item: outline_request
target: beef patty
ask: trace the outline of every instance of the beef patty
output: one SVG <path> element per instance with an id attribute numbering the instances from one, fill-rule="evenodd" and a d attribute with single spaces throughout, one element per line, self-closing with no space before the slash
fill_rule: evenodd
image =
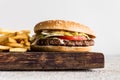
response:
<path id="1" fill-rule="evenodd" d="M 92 40 L 69 40 L 55 39 L 48 38 L 46 39 L 39 39 L 36 44 L 38 45 L 42 45 L 40 46 L 45 45 L 43 46 L 47 45 L 60 46 L 93 46 L 94 45 L 94 41 Z"/>

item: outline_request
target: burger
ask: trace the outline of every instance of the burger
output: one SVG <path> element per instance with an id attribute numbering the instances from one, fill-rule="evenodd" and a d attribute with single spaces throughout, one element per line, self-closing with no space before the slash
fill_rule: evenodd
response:
<path id="1" fill-rule="evenodd" d="M 35 35 L 33 35 L 31 42 L 31 49 L 34 51 L 40 51 L 55 52 L 53 51 L 58 52 L 86 52 L 91 51 L 92 47 L 93 45 L 94 47 L 94 40 L 96 37 L 94 32 L 88 27 L 82 24 L 75 22 L 71 21 L 59 20 L 48 20 L 46 21 L 40 22 L 36 25 L 35 25 L 34 29 Z"/>

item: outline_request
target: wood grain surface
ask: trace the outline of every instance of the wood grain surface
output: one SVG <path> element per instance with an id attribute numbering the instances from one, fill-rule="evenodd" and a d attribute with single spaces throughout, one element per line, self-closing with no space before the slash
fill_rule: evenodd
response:
<path id="1" fill-rule="evenodd" d="M 27 71 L 32 70 L 65 70 L 76 69 L 74 70 L 83 69 L 88 69 L 99 68 L 103 68 L 104 66 L 104 55 L 102 53 L 96 52 L 76 52 L 78 53 L 74 52 L 33 52 L 17 53 L 1 52 L 0 53 L 0 70 L 29 70 Z"/>

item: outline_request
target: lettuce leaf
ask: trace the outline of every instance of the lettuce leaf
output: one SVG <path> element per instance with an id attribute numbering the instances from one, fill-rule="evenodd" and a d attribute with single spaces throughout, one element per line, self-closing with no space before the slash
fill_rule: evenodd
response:
<path id="1" fill-rule="evenodd" d="M 55 30 L 57 31 L 52 31 L 44 30 L 40 33 L 39 38 L 43 38 L 41 39 L 54 36 L 84 36 L 88 39 L 90 39 L 90 38 L 87 34 L 80 32 L 74 32 L 64 31 L 60 30 L 62 31 Z"/>

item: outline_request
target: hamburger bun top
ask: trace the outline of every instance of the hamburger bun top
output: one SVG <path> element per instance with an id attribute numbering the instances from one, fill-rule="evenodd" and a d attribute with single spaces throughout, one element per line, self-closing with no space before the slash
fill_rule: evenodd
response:
<path id="1" fill-rule="evenodd" d="M 96 38 L 95 33 L 88 27 L 82 24 L 71 21 L 57 20 L 47 20 L 49 21 L 45 21 L 38 23 L 39 24 L 35 25 L 34 30 L 35 33 L 39 33 L 39 31 L 44 30 L 63 30 L 68 31 L 81 32 L 88 34 L 91 38 Z"/>

